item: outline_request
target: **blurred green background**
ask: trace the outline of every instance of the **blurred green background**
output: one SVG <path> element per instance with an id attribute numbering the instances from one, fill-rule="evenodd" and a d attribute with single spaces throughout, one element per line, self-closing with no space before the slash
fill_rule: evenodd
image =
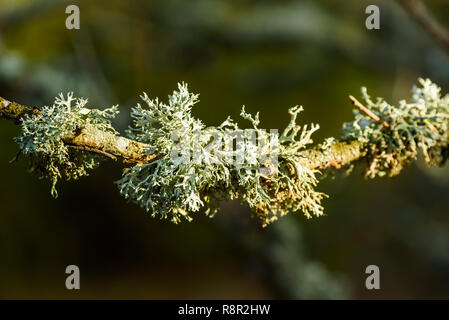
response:
<path id="1" fill-rule="evenodd" d="M 48 183 L 27 172 L 27 161 L 9 164 L 19 148 L 12 140 L 20 128 L 2 119 L 0 126 L 0 298 L 55 298 L 244 299 L 274 298 L 309 299 L 449 298 L 449 168 L 428 169 L 420 162 L 407 169 L 398 178 L 364 181 L 358 169 L 350 176 L 324 180 L 318 188 L 331 196 L 323 202 L 328 216 L 306 220 L 301 213 L 292 214 L 263 229 L 247 208 L 236 202 L 223 203 L 221 212 L 212 220 L 198 213 L 193 222 L 176 225 L 154 218 L 121 197 L 113 182 L 119 178 L 123 167 L 120 163 L 106 162 L 88 177 L 76 182 L 60 184 L 58 200 L 51 199 Z M 105 107 L 120 103 L 121 114 L 114 124 L 122 132 L 130 122 L 129 111 L 138 101 L 142 91 L 164 99 L 182 81 L 188 82 L 191 91 L 200 93 L 201 101 L 193 113 L 210 125 L 220 124 L 229 114 L 236 120 L 243 103 L 250 112 L 261 111 L 262 128 L 282 128 L 288 123 L 288 107 L 299 104 L 305 108 L 300 121 L 319 123 L 322 129 L 315 135 L 316 143 L 329 136 L 339 136 L 342 123 L 353 119 L 348 94 L 358 95 L 361 86 L 367 86 L 372 96 L 382 96 L 391 102 L 410 97 L 410 89 L 419 77 L 429 77 L 449 92 L 449 59 L 394 1 L 334 0 L 198 0 L 130 1 L 106 0 L 90 1 L 0 0 L 0 96 L 29 105 L 48 105 L 59 92 L 74 91 L 77 96 L 89 97 L 90 107 Z M 68 291 L 65 287 L 65 266 L 77 264 L 81 271 L 81 291 Z M 381 290 L 365 290 L 365 267 L 371 264 L 379 265 L 381 273 Z M 365 8 L 370 4 L 379 5 L 381 13 L 381 29 L 370 31 L 365 28 Z M 65 8 L 70 4 L 79 5 L 81 13 L 81 30 L 67 30 Z M 425 1 L 441 22 L 449 28 L 449 3 L 445 0 Z"/>

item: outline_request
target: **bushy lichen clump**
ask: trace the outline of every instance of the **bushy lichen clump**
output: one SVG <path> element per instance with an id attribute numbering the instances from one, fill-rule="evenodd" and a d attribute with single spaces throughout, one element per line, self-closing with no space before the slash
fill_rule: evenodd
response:
<path id="1" fill-rule="evenodd" d="M 116 133 L 109 120 L 115 117 L 118 112 L 117 105 L 103 111 L 85 108 L 88 99 L 73 98 L 73 93 L 69 93 L 65 98 L 61 93 L 55 100 L 53 105 L 43 107 L 39 115 L 26 115 L 22 118 L 21 127 L 21 135 L 14 140 L 20 145 L 21 153 L 30 156 L 32 170 L 38 169 L 44 177 L 48 177 L 52 182 L 52 195 L 56 197 L 57 193 L 55 186 L 59 178 L 64 177 L 69 180 L 76 179 L 87 174 L 88 170 L 96 167 L 102 157 L 93 153 L 70 149 L 64 142 L 64 139 L 82 129 L 87 125 L 92 125 L 102 131 Z"/>
<path id="2" fill-rule="evenodd" d="M 295 158 L 299 151 L 312 141 L 309 137 L 319 126 L 303 129 L 295 123 L 296 116 L 303 109 L 295 108 L 291 109 L 292 121 L 280 137 L 274 136 L 258 128 L 259 123 L 258 114 L 254 117 L 242 110 L 241 116 L 252 124 L 252 130 L 243 131 L 229 118 L 217 127 L 206 127 L 202 122 L 191 115 L 192 106 L 198 102 L 198 96 L 188 92 L 186 84 L 180 86 L 169 98 L 168 104 L 162 103 L 158 99 L 152 100 L 145 94 L 142 98 L 148 107 L 144 108 L 140 105 L 133 109 L 134 126 L 128 131 L 131 138 L 155 147 L 164 156 L 150 163 L 139 164 L 127 170 L 118 184 L 121 192 L 125 197 L 133 200 L 155 216 L 170 219 L 174 222 L 179 222 L 183 217 L 191 221 L 191 213 L 206 207 L 206 214 L 212 215 L 218 210 L 218 200 L 240 198 L 248 204 L 266 224 L 276 219 L 277 216 L 301 209 L 307 216 L 323 214 L 319 203 L 323 195 L 313 190 L 317 181 L 313 171 L 300 164 Z M 234 142 L 228 137 L 240 133 L 244 139 Z M 251 133 L 258 137 L 256 141 L 251 142 Z M 266 147 L 258 149 L 257 141 L 267 142 L 258 144 Z M 280 157 L 270 157 L 272 152 Z M 268 145 L 275 138 L 275 143 Z M 279 138 L 279 151 L 277 142 Z"/>
<path id="3" fill-rule="evenodd" d="M 441 89 L 429 80 L 419 79 L 420 87 L 413 87 L 412 102 L 402 100 L 396 108 L 380 98 L 373 102 L 368 95 L 365 87 L 361 89 L 368 108 L 389 124 L 389 128 L 377 122 L 358 110 L 355 110 L 355 120 L 344 125 L 345 139 L 356 139 L 365 143 L 368 153 L 368 167 L 366 171 L 366 176 L 372 178 L 376 176 L 394 176 L 400 173 L 404 166 L 416 159 L 420 149 L 425 161 L 429 165 L 441 165 L 446 161 L 448 152 L 449 95 L 441 96 Z"/>
<path id="4" fill-rule="evenodd" d="M 323 208 L 320 203 L 322 199 L 326 195 L 315 190 L 318 180 L 315 175 L 316 170 L 312 170 L 306 166 L 304 162 L 299 161 L 301 158 L 300 153 L 305 147 L 313 142 L 311 136 L 315 131 L 319 129 L 318 125 L 311 125 L 310 130 L 306 124 L 303 128 L 296 123 L 297 115 L 303 110 L 302 107 L 294 107 L 289 110 L 291 118 L 290 122 L 279 138 L 279 147 L 277 176 L 268 178 L 270 183 L 265 185 L 266 189 L 265 192 L 268 196 L 268 200 L 252 206 L 263 220 L 265 224 L 275 221 L 278 216 L 282 216 L 290 212 L 302 211 L 307 218 L 314 216 L 321 216 L 323 213 Z"/>

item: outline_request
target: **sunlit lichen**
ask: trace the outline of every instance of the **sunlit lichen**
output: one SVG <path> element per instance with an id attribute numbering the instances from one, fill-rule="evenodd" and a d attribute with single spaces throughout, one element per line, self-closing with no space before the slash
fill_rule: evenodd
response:
<path id="1" fill-rule="evenodd" d="M 21 134 L 15 138 L 21 149 L 21 154 L 30 156 L 31 169 L 40 171 L 43 177 L 49 178 L 52 182 L 51 194 L 57 198 L 56 184 L 59 178 L 74 179 L 87 175 L 87 171 L 97 166 L 102 157 L 93 153 L 70 149 L 63 140 L 88 125 L 94 126 L 100 130 L 107 132 L 116 133 L 109 120 L 113 118 L 118 112 L 117 105 L 103 111 L 85 108 L 88 99 L 73 98 L 73 93 L 69 93 L 65 98 L 61 93 L 55 100 L 52 106 L 46 106 L 41 109 L 39 114 L 33 115 L 25 115 L 21 122 Z"/>
<path id="2" fill-rule="evenodd" d="M 400 173 L 404 166 L 416 159 L 420 150 L 427 165 L 442 165 L 447 158 L 449 114 L 449 95 L 441 96 L 441 89 L 429 80 L 419 79 L 420 87 L 414 87 L 411 103 L 403 100 L 396 106 L 391 105 L 381 98 L 374 101 L 368 96 L 366 88 L 362 88 L 362 94 L 369 109 L 389 124 L 389 129 L 358 110 L 355 110 L 355 120 L 344 125 L 344 139 L 355 139 L 364 142 L 368 151 L 366 176 L 372 178 L 376 176 L 394 176 Z"/>
<path id="3" fill-rule="evenodd" d="M 240 198 L 262 219 L 264 226 L 278 217 L 292 211 L 302 210 L 308 217 L 322 214 L 321 199 L 323 195 L 315 191 L 314 187 L 317 183 L 314 172 L 298 162 L 297 158 L 299 151 L 312 141 L 310 136 L 319 127 L 312 125 L 311 129 L 302 128 L 295 123 L 297 115 L 302 109 L 297 107 L 290 110 L 292 120 L 282 135 L 278 137 L 259 128 L 259 114 L 254 117 L 242 109 L 241 116 L 252 124 L 251 130 L 242 130 L 229 118 L 217 127 L 206 127 L 202 122 L 191 115 L 192 106 L 198 102 L 198 96 L 188 92 L 186 84 L 180 86 L 169 98 L 168 104 L 162 103 L 158 99 L 152 100 L 145 94 L 141 97 L 149 107 L 143 108 L 140 104 L 132 110 L 134 125 L 129 131 L 129 137 L 153 146 L 164 155 L 152 163 L 139 164 L 127 170 L 118 184 L 121 192 L 124 196 L 136 202 L 155 216 L 171 219 L 176 224 L 183 217 L 190 221 L 192 213 L 204 208 L 207 215 L 213 215 L 218 209 L 218 200 Z M 272 139 L 276 142 L 267 146 Z M 238 134 L 243 139 L 237 140 Z"/>
<path id="4" fill-rule="evenodd" d="M 291 121 L 279 136 L 276 130 L 268 132 L 260 128 L 259 114 L 251 115 L 242 108 L 241 117 L 249 122 L 251 129 L 242 129 L 229 117 L 219 126 L 209 127 L 191 115 L 192 108 L 198 101 L 198 95 L 190 93 L 185 84 L 180 84 L 166 104 L 145 94 L 141 97 L 147 106 L 137 105 L 132 111 L 133 124 L 127 132 L 129 139 L 118 137 L 110 122 L 118 111 L 116 107 L 102 111 L 84 108 L 88 100 L 74 98 L 72 93 L 57 98 L 52 106 L 43 107 L 40 111 L 25 107 L 27 114 L 21 118 L 22 134 L 16 138 L 22 153 L 30 157 L 32 166 L 52 181 L 52 195 L 57 196 L 55 186 L 59 178 L 76 179 L 98 164 L 102 154 L 123 159 L 125 163 L 134 163 L 117 183 L 122 195 L 140 205 L 155 217 L 166 218 L 176 223 L 183 219 L 192 220 L 192 214 L 202 210 L 210 217 L 218 211 L 220 200 L 241 198 L 261 220 L 264 226 L 290 212 L 301 211 L 307 218 L 323 215 L 322 198 L 327 195 L 316 191 L 318 168 L 328 174 L 329 169 L 348 169 L 362 159 L 368 162 L 366 177 L 394 176 L 421 153 L 428 165 L 442 165 L 448 157 L 449 95 L 441 96 L 440 89 L 429 80 L 419 79 L 421 86 L 414 88 L 411 102 L 402 101 L 395 107 L 380 98 L 373 102 L 363 87 L 362 92 L 368 108 L 358 105 L 362 111 L 355 110 L 355 120 L 344 125 L 344 136 L 340 139 L 328 138 L 320 145 L 310 148 L 312 134 L 320 127 L 316 125 L 302 127 L 295 122 L 303 107 L 294 107 L 289 110 Z M 0 107 L 5 113 L 4 117 L 11 118 L 10 102 L 5 100 Z M 88 149 L 92 144 L 99 148 Z M 74 137 L 82 137 L 74 143 Z"/>

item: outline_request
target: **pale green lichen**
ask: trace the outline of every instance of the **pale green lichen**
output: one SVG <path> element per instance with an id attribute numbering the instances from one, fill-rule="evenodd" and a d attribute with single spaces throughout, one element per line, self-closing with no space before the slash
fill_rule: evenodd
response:
<path id="1" fill-rule="evenodd" d="M 191 115 L 192 106 L 198 102 L 198 96 L 188 92 L 186 85 L 182 84 L 169 98 L 168 104 L 162 103 L 158 99 L 152 100 L 145 94 L 141 97 L 148 106 L 146 109 L 139 104 L 133 110 L 134 125 L 129 131 L 130 138 L 149 144 L 161 152 L 164 156 L 150 163 L 140 164 L 126 170 L 123 177 L 118 183 L 121 193 L 126 197 L 136 202 L 155 216 L 171 219 L 175 224 L 184 218 L 191 221 L 191 213 L 204 208 L 207 215 L 213 215 L 218 209 L 218 200 L 239 198 L 248 204 L 262 220 L 264 225 L 274 221 L 277 217 L 292 211 L 301 210 L 309 217 L 322 215 L 321 199 L 323 195 L 313 190 L 317 182 L 313 171 L 300 164 L 297 159 L 300 150 L 312 142 L 311 135 L 319 126 L 313 126 L 309 129 L 298 126 L 295 121 L 300 108 L 291 109 L 292 120 L 282 135 L 278 137 L 258 128 L 259 122 L 258 114 L 254 117 L 242 110 L 241 116 L 252 124 L 252 130 L 242 130 L 229 118 L 217 127 L 206 127 L 202 122 Z M 240 134 L 247 139 L 238 140 L 228 139 L 231 134 Z M 250 140 L 254 136 L 258 140 Z M 259 145 L 265 146 L 258 150 Z M 270 157 L 275 154 L 279 157 Z"/>
<path id="2" fill-rule="evenodd" d="M 448 158 L 449 95 L 442 97 L 439 88 L 429 80 L 419 80 L 421 87 L 413 88 L 412 102 L 400 101 L 396 108 L 380 98 L 373 102 L 363 87 L 362 92 L 368 108 L 387 124 L 374 120 L 360 110 L 355 110 L 355 121 L 344 124 L 344 135 L 341 140 L 327 139 L 320 146 L 305 150 L 312 142 L 311 136 L 319 127 L 315 125 L 302 127 L 295 122 L 302 107 L 290 108 L 291 121 L 280 135 L 259 128 L 259 114 L 251 115 L 242 108 L 241 117 L 251 123 L 251 129 L 242 130 L 229 116 L 219 127 L 209 127 L 191 115 L 192 108 L 198 101 L 198 95 L 190 93 L 185 84 L 180 84 L 167 103 L 151 99 L 145 94 L 141 97 L 148 106 L 142 107 L 139 103 L 132 111 L 133 124 L 127 132 L 130 141 L 150 147 L 156 155 L 145 160 L 138 160 L 136 165 L 126 169 L 121 180 L 117 182 L 122 195 L 138 204 L 156 217 L 167 218 L 176 223 L 184 219 L 191 221 L 193 213 L 203 210 L 210 217 L 217 212 L 220 200 L 240 198 L 261 219 L 264 226 L 289 212 L 302 211 L 307 218 L 323 215 L 321 200 L 325 195 L 315 190 L 318 182 L 314 168 L 322 168 L 352 166 L 360 159 L 368 160 L 367 176 L 394 176 L 421 153 L 428 165 L 440 165 Z M 32 166 L 52 181 L 52 194 L 56 195 L 55 185 L 59 178 L 75 179 L 87 174 L 87 170 L 96 166 L 101 157 L 88 150 L 73 150 L 64 140 L 82 130 L 92 138 L 103 132 L 99 144 L 115 144 L 116 132 L 109 121 L 118 113 L 116 106 L 102 111 L 84 108 L 88 100 L 74 98 L 71 92 L 67 97 L 59 96 L 51 107 L 43 107 L 39 114 L 27 115 L 22 118 L 22 134 L 16 138 L 22 153 L 31 156 Z"/>
<path id="3" fill-rule="evenodd" d="M 86 126 L 91 125 L 105 132 L 116 133 L 109 120 L 115 117 L 118 112 L 117 105 L 103 111 L 85 108 L 88 99 L 74 98 L 72 93 L 68 93 L 66 97 L 61 94 L 55 100 L 52 106 L 44 106 L 39 114 L 23 116 L 21 123 L 21 134 L 15 138 L 20 147 L 22 154 L 30 156 L 32 170 L 36 169 L 45 177 L 49 178 L 52 182 L 51 194 L 57 198 L 56 184 L 59 178 L 74 179 L 87 175 L 87 171 L 97 166 L 102 157 L 93 153 L 74 150 L 68 147 L 63 140 Z"/>
<path id="4" fill-rule="evenodd" d="M 420 150 L 427 165 L 441 165 L 447 160 L 449 113 L 449 95 L 441 96 L 441 89 L 429 80 L 419 79 L 420 87 L 414 87 L 411 103 L 404 100 L 399 102 L 398 106 L 394 106 L 379 98 L 373 102 L 367 93 L 366 88 L 362 88 L 362 94 L 369 109 L 390 125 L 389 129 L 357 110 L 355 110 L 355 120 L 344 125 L 345 139 L 356 139 L 365 143 L 368 153 L 368 167 L 365 175 L 372 178 L 376 176 L 395 176 L 402 170 L 405 165 L 416 159 Z"/>

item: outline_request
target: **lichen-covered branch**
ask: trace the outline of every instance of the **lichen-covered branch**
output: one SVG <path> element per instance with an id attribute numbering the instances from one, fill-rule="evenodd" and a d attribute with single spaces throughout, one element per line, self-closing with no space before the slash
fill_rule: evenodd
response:
<path id="1" fill-rule="evenodd" d="M 21 118 L 27 114 L 33 114 L 37 115 L 41 113 L 38 108 L 35 108 L 22 105 L 16 102 L 12 102 L 0 97 L 0 118 L 7 119 L 16 120 L 14 121 L 19 122 Z"/>
<path id="2" fill-rule="evenodd" d="M 289 110 L 291 121 L 282 133 L 274 135 L 260 128 L 259 113 L 254 116 L 242 109 L 241 117 L 250 123 L 251 129 L 242 130 L 230 117 L 217 127 L 208 127 L 191 115 L 191 109 L 198 101 L 198 96 L 189 92 L 186 85 L 180 84 L 166 104 L 157 99 L 151 99 L 145 94 L 141 97 L 147 106 L 137 105 L 132 111 L 133 124 L 126 133 L 127 137 L 120 136 L 109 121 L 119 112 L 116 106 L 103 110 L 86 108 L 87 100 L 73 97 L 72 93 L 58 96 L 52 105 L 39 108 L 28 107 L 0 98 L 0 117 L 14 120 L 21 125 L 21 134 L 15 139 L 21 150 L 21 154 L 29 156 L 33 168 L 52 181 L 52 195 L 57 196 L 55 185 L 59 178 L 77 179 L 99 164 L 105 157 L 123 159 L 130 167 L 125 169 L 122 178 L 117 182 L 121 194 L 160 218 L 168 218 L 176 223 L 184 219 L 191 221 L 192 213 L 203 210 L 210 216 L 217 212 L 220 200 L 239 198 L 249 206 L 265 226 L 290 212 L 302 211 L 307 218 L 325 213 L 320 201 L 327 196 L 315 189 L 319 181 L 317 173 L 328 168 L 350 168 L 362 159 L 366 165 L 365 176 L 370 178 L 396 175 L 421 154 L 428 166 L 444 164 L 449 155 L 449 95 L 441 96 L 440 88 L 428 80 L 419 79 L 420 87 L 414 87 L 411 102 L 402 100 L 396 107 L 379 98 L 373 102 L 363 87 L 362 93 L 366 106 L 351 97 L 356 104 L 354 120 L 343 125 L 343 135 L 340 139 L 328 138 L 321 144 L 311 147 L 313 133 L 320 128 L 316 124 L 301 126 L 295 122 L 303 107 L 294 107 Z"/>
<path id="3" fill-rule="evenodd" d="M 105 153 L 114 157 L 121 158 L 127 162 L 134 163 L 145 163 L 150 162 L 158 158 L 159 154 L 153 151 L 149 145 L 130 139 L 112 134 L 107 132 L 102 132 L 93 126 L 87 126 L 84 128 L 63 140 L 70 147 L 74 146 L 77 147 L 85 148 L 90 151 L 100 153 L 100 154 Z"/>
<path id="4" fill-rule="evenodd" d="M 150 162 L 161 156 L 157 151 L 151 152 L 151 146 L 128 138 L 101 131 L 92 126 L 88 126 L 66 137 L 63 139 L 64 143 L 75 149 L 84 150 L 104 155 L 115 158 L 121 158 L 130 163 L 143 163 Z M 359 159 L 365 156 L 364 144 L 356 140 L 335 143 L 323 151 L 322 144 L 301 152 L 300 158 L 311 170 L 320 169 L 324 169 L 330 166 L 341 166 Z M 39 108 L 26 106 L 16 102 L 12 102 L 0 97 L 0 118 L 13 120 L 19 123 L 21 118 L 26 115 L 41 115 Z"/>
<path id="5" fill-rule="evenodd" d="M 124 159 L 126 162 L 137 163 L 142 163 L 149 162 L 157 158 L 159 154 L 151 152 L 151 146 L 130 139 L 97 129 L 95 126 L 87 125 L 86 127 L 80 128 L 71 134 L 63 138 L 64 143 L 75 149 L 87 150 L 92 152 Z M 41 115 L 40 108 L 26 106 L 18 103 L 9 101 L 4 98 L 0 97 L 0 118 L 15 120 L 18 124 L 25 115 Z"/>
<path id="6" fill-rule="evenodd" d="M 300 160 L 304 165 L 313 170 L 322 170 L 331 167 L 338 169 L 357 160 L 363 159 L 366 155 L 367 151 L 364 143 L 357 140 L 349 140 L 347 141 L 341 141 L 330 144 L 324 143 L 309 149 L 305 150 L 300 153 Z"/>

